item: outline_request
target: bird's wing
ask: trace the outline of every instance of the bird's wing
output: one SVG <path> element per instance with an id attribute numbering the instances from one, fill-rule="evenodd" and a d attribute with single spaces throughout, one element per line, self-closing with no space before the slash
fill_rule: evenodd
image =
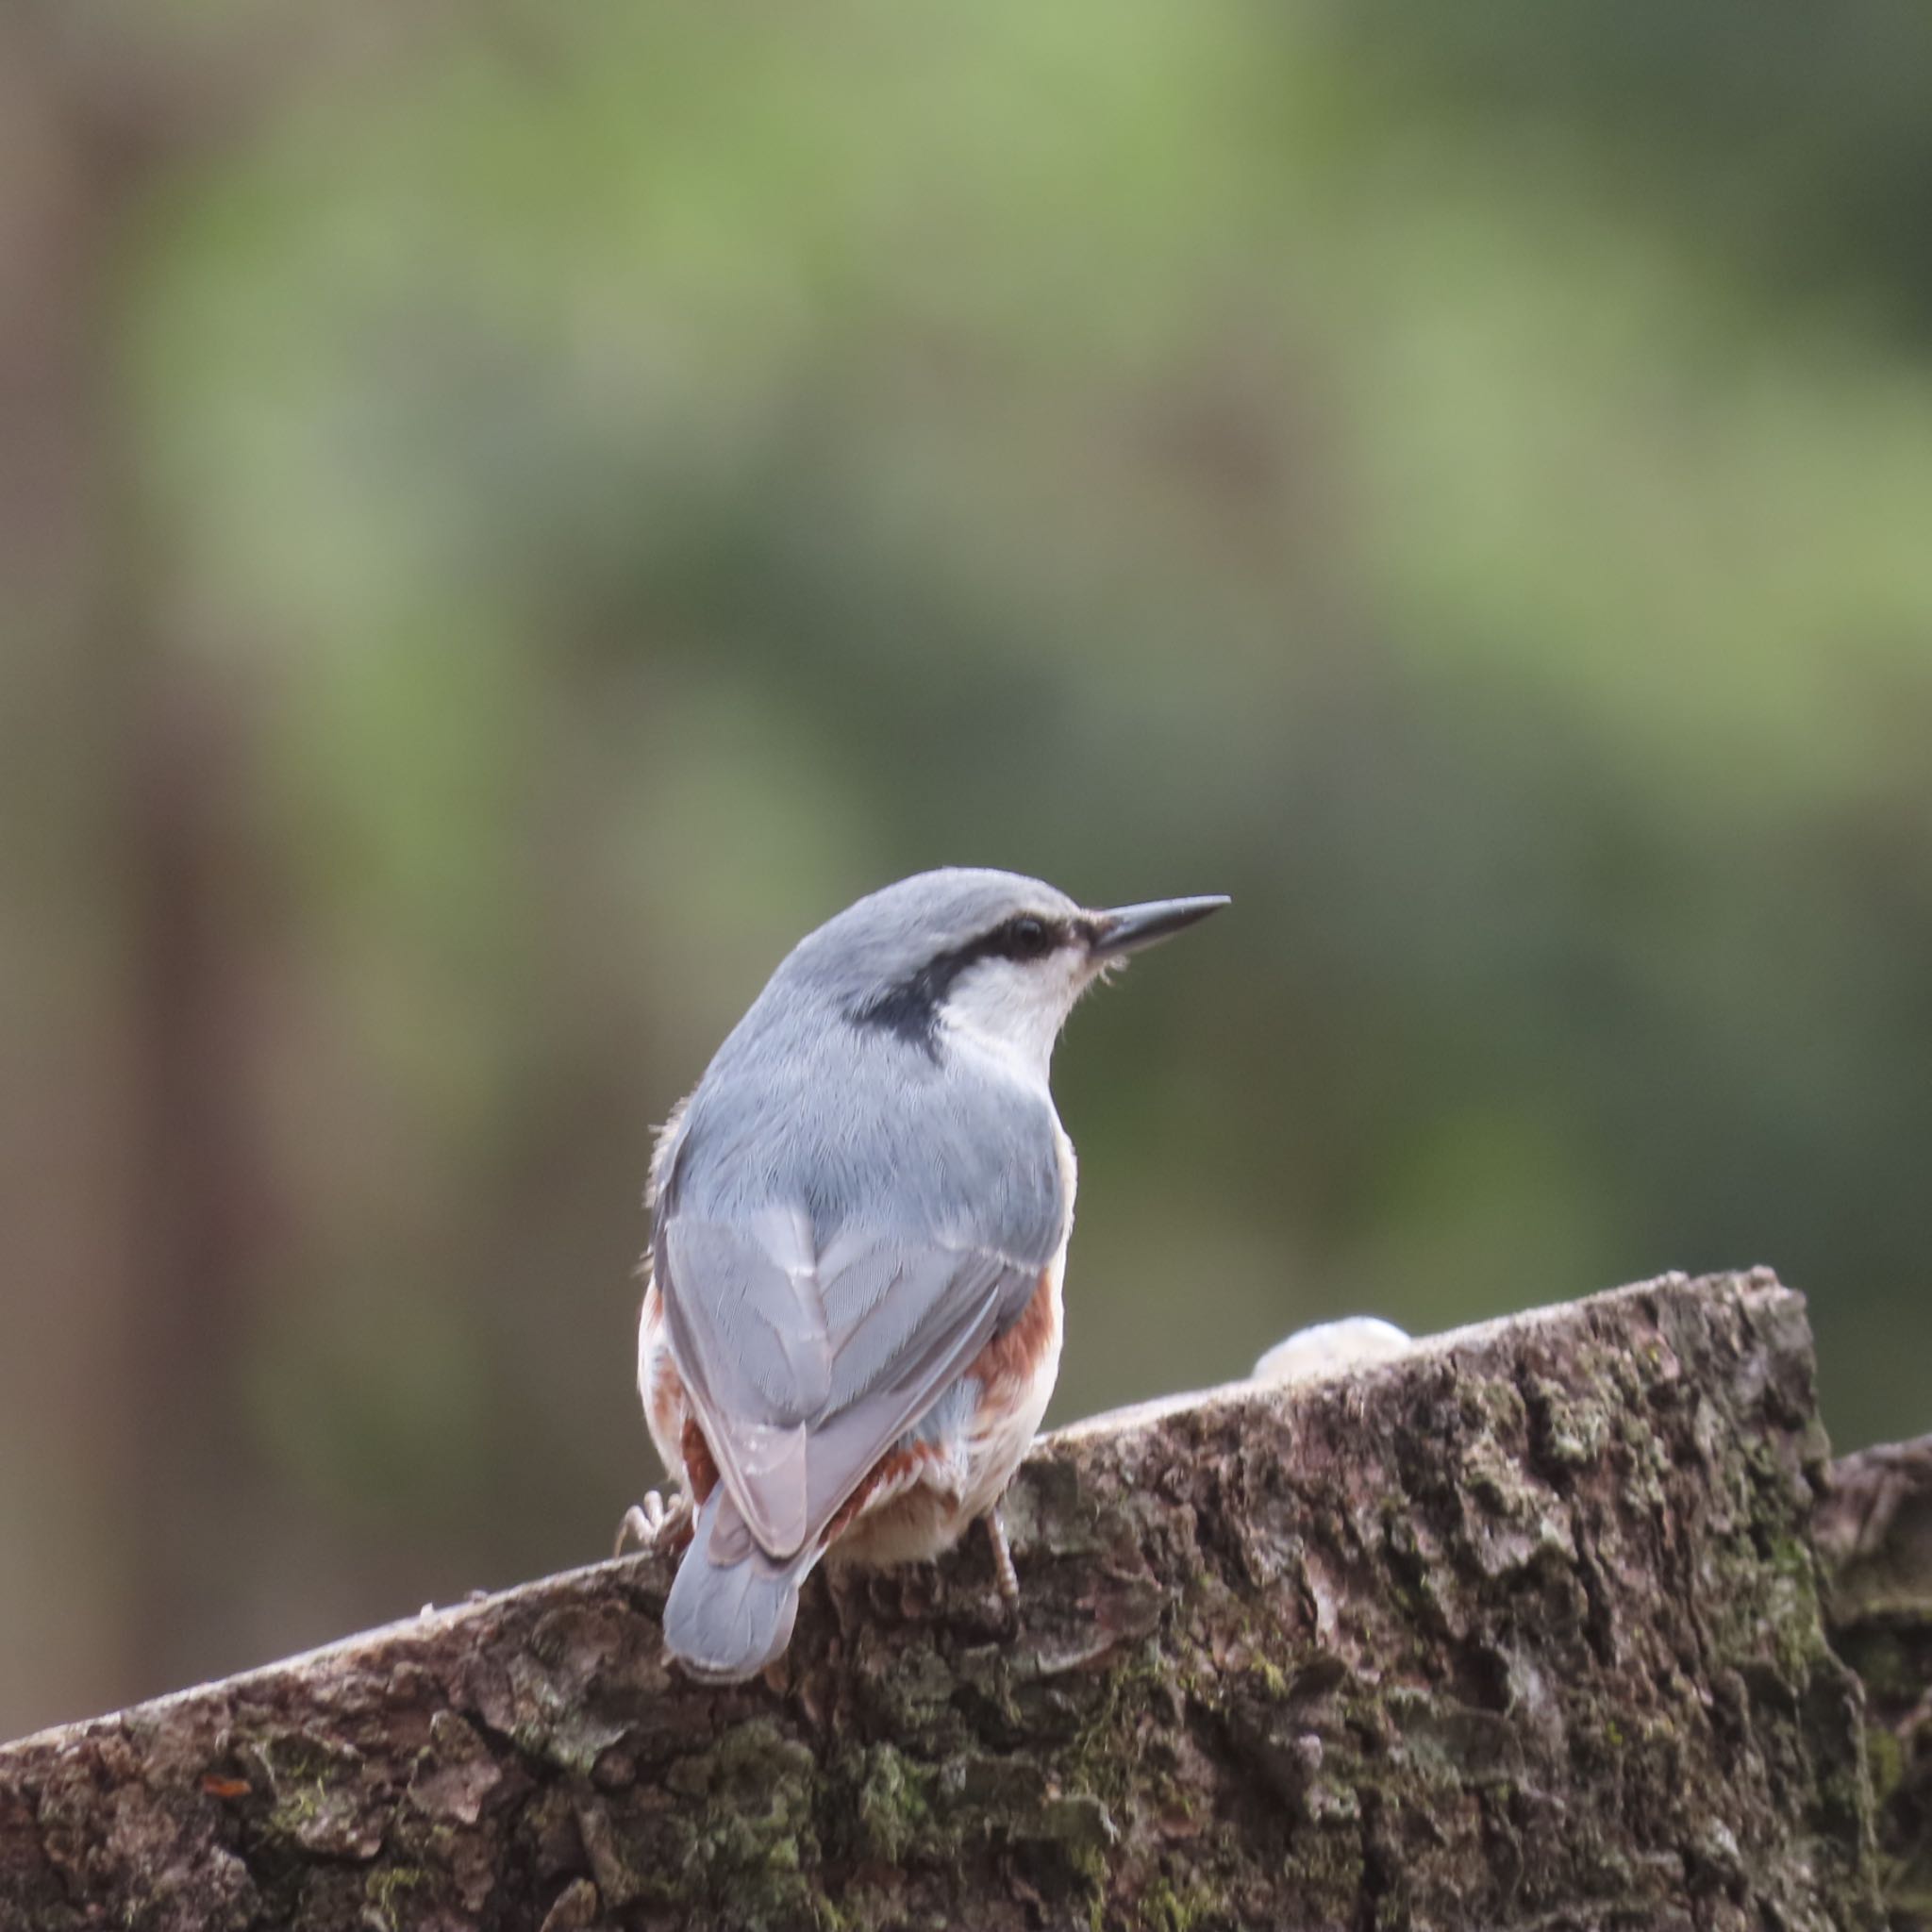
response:
<path id="1" fill-rule="evenodd" d="M 820 1252 L 806 1212 L 768 1209 L 741 1224 L 671 1213 L 660 1224 L 657 1263 L 673 1350 L 720 1474 L 757 1543 L 774 1558 L 792 1556 L 821 1533 L 880 1457 L 1026 1303 L 1039 1285 L 1042 1263 L 984 1248 L 877 1231 L 845 1230 Z"/>

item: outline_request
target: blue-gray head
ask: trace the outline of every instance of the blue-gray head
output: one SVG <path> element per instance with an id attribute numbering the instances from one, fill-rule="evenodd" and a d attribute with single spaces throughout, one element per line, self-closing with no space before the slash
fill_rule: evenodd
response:
<path id="1" fill-rule="evenodd" d="M 774 975 L 773 993 L 829 1005 L 851 1025 L 885 1030 L 936 1057 L 956 1041 L 991 1052 L 1044 1081 L 1057 1034 L 1081 993 L 1107 969 L 1229 903 L 1217 894 L 1090 910 L 1041 880 L 995 870 L 947 868 L 908 877 L 858 901 L 802 941 Z"/>

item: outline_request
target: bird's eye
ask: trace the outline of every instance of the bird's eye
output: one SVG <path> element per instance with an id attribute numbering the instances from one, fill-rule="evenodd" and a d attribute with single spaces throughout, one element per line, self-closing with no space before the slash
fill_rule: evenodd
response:
<path id="1" fill-rule="evenodd" d="M 1011 921 L 1008 929 L 1008 950 L 1012 957 L 1022 959 L 1038 958 L 1050 950 L 1053 943 L 1053 934 L 1045 922 L 1034 916 L 1022 916 Z"/>

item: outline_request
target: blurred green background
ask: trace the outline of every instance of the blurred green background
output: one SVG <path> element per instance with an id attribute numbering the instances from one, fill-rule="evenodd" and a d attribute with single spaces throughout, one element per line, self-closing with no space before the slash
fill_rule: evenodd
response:
<path id="1" fill-rule="evenodd" d="M 630 1381 L 649 1136 L 791 941 L 863 890 L 941 861 L 1036 871 L 1091 902 L 1225 890 L 1237 908 L 1082 1009 L 1059 1056 L 1058 1095 L 1083 1160 L 1058 1417 L 1235 1374 L 1291 1326 L 1357 1309 L 1431 1329 L 1679 1267 L 1770 1262 L 1812 1296 L 1828 1419 L 1841 1445 L 1932 1428 L 1932 13 L 1872 1 L 1741 9 L 1712 0 L 1417 8 L 1196 0 L 945 9 L 197 0 L 8 0 L 0 12 L 0 1736 L 230 1669 L 465 1591 L 596 1557 L 655 1468 Z"/>

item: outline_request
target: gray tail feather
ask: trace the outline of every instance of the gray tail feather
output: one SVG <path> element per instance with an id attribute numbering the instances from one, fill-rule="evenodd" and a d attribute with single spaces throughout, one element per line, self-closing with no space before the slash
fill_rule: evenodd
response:
<path id="1" fill-rule="evenodd" d="M 774 1561 L 752 1542 L 722 1482 L 699 1509 L 691 1541 L 683 1557 L 666 1603 L 662 1627 L 667 1648 L 689 1673 L 711 1682 L 733 1682 L 751 1678 L 784 1652 L 792 1632 L 801 1584 L 819 1555 L 812 1547 L 783 1562 Z M 741 1557 L 734 1546 L 750 1548 Z"/>

